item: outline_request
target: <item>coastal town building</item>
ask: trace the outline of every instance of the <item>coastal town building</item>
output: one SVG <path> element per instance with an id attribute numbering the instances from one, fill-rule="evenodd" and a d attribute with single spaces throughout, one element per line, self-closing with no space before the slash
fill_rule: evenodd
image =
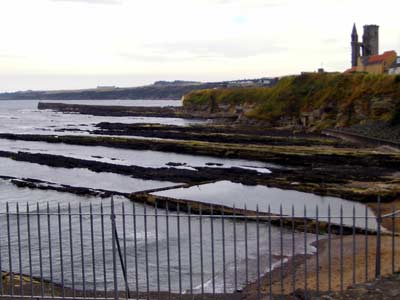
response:
<path id="1" fill-rule="evenodd" d="M 389 74 L 396 75 L 400 74 L 400 57 L 397 57 L 396 62 L 396 63 L 392 65 L 392 66 L 389 70 Z"/>
<path id="2" fill-rule="evenodd" d="M 390 51 L 386 51 L 382 54 L 379 54 L 379 25 L 365 25 L 362 40 L 360 43 L 356 25 L 354 24 L 351 36 L 351 61 L 352 67 L 346 71 L 347 73 L 362 72 L 377 74 L 385 74 L 391 73 L 395 74 L 399 67 L 395 65 L 400 63 L 396 52 L 392 50 Z"/>

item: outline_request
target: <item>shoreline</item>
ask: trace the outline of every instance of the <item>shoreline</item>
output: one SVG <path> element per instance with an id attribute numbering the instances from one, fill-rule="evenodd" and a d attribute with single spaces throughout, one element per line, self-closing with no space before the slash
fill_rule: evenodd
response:
<path id="1" fill-rule="evenodd" d="M 318 241 L 320 244 L 316 253 L 307 256 L 307 277 L 304 276 L 305 270 L 304 255 L 301 254 L 294 257 L 290 258 L 286 264 L 273 270 L 272 277 L 272 293 L 276 295 L 280 294 L 282 290 L 286 296 L 293 296 L 293 294 L 303 295 L 307 286 L 307 293 L 314 293 L 318 291 L 320 293 L 337 292 L 341 291 L 342 280 L 340 274 L 343 273 L 343 291 L 355 284 L 364 283 L 375 278 L 375 254 L 376 236 L 367 236 L 369 248 L 367 259 L 365 255 L 365 248 L 366 238 L 362 235 L 356 235 L 355 271 L 353 274 L 352 236 L 343 236 L 343 269 L 340 257 L 340 236 L 335 236 L 331 241 L 331 271 L 329 275 L 328 239 Z M 392 241 L 390 236 L 382 236 L 382 245 L 381 254 L 382 269 L 381 276 L 392 275 L 391 264 L 392 266 L 391 256 L 392 258 L 391 245 Z M 256 281 L 245 287 L 246 299 L 250 300 L 257 299 L 257 288 L 258 282 Z M 269 295 L 270 285 L 270 276 L 268 272 L 261 279 L 262 295 Z M 301 276 L 296 276 L 294 286 L 292 280 L 292 269 L 294 265 L 296 274 L 301 274 Z M 400 270 L 400 262 L 398 258 L 395 261 L 395 270 Z M 317 257 L 319 258 L 319 276 L 318 279 L 316 273 L 317 263 L 316 265 Z M 395 258 L 400 257 L 400 249 L 395 248 Z M 331 289 L 329 292 L 329 276 L 331 277 Z M 400 238 L 396 236 L 396 243 L 400 243 Z M 282 285 L 280 279 L 282 272 L 283 278 Z M 366 262 L 368 262 L 368 268 L 366 268 Z"/>

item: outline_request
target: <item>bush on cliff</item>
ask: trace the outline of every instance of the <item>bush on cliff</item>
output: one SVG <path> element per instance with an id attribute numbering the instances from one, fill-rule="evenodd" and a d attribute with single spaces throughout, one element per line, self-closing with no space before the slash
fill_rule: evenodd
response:
<path id="1" fill-rule="evenodd" d="M 391 124 L 395 126 L 396 125 L 400 125 L 400 107 L 398 107 L 395 111 L 393 115 L 393 117 L 391 121 Z"/>
<path id="2" fill-rule="evenodd" d="M 361 122 L 365 119 L 390 121 L 394 119 L 396 109 L 400 109 L 400 84 L 396 76 L 384 75 L 376 75 L 361 73 L 355 74 L 307 74 L 299 76 L 283 77 L 273 88 L 244 88 L 195 91 L 185 96 L 184 106 L 190 109 L 198 105 L 206 106 L 211 103 L 211 99 L 219 105 L 225 104 L 250 104 L 251 109 L 244 111 L 247 117 L 275 122 L 284 118 L 298 118 L 306 113 L 314 112 L 316 116 L 316 126 L 320 127 L 349 125 Z"/>

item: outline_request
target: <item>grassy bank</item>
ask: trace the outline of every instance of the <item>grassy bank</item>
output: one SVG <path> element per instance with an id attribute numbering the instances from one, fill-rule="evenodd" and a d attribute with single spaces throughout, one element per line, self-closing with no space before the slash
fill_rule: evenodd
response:
<path id="1" fill-rule="evenodd" d="M 291 76 L 282 78 L 273 88 L 218 89 L 194 91 L 184 96 L 184 107 L 190 110 L 198 110 L 207 108 L 211 111 L 226 110 L 237 110 L 238 105 L 246 118 L 268 121 L 274 123 L 285 121 L 295 123 L 300 123 L 300 118 L 311 114 L 311 126 L 318 128 L 325 128 L 333 126 L 346 126 L 374 120 L 385 121 L 396 123 L 400 123 L 400 76 L 363 74 L 307 74 L 299 76 Z"/>

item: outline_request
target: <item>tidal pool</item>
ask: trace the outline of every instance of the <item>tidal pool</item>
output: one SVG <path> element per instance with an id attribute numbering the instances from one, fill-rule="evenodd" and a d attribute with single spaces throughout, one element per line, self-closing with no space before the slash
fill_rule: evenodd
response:
<path id="1" fill-rule="evenodd" d="M 292 206 L 295 212 L 295 216 L 304 216 L 304 209 L 306 209 L 306 215 L 312 217 L 316 217 L 316 208 L 318 205 L 319 217 L 322 220 L 327 220 L 329 205 L 331 209 L 332 222 L 339 223 L 340 210 L 342 206 L 344 221 L 342 222 L 351 226 L 352 222 L 353 207 L 357 216 L 356 223 L 359 226 L 365 226 L 365 222 L 364 218 L 367 209 L 369 216 L 374 216 L 373 211 L 363 204 L 335 197 L 319 196 L 314 194 L 301 192 L 293 190 L 286 190 L 257 185 L 255 186 L 248 186 L 241 184 L 228 181 L 219 181 L 219 182 L 195 186 L 188 188 L 182 188 L 174 189 L 153 193 L 154 195 L 196 201 L 208 204 L 214 204 L 223 205 L 231 207 L 242 208 L 246 205 L 247 209 L 255 211 L 258 206 L 260 212 L 268 212 L 269 205 L 272 213 L 279 214 L 281 205 L 284 215 L 292 215 Z M 375 220 L 371 219 L 370 225 L 376 224 Z"/>
<path id="2" fill-rule="evenodd" d="M 169 167 L 188 169 L 193 169 L 197 167 L 214 167 L 225 168 L 236 167 L 253 170 L 262 173 L 270 173 L 268 167 L 278 167 L 277 165 L 256 161 L 241 159 L 231 159 L 197 155 L 181 154 L 170 152 L 166 152 L 146 150 L 134 150 L 97 146 L 86 146 L 72 145 L 60 143 L 33 142 L 29 141 L 16 141 L 4 139 L 0 139 L 0 150 L 18 152 L 40 153 L 58 155 L 88 160 L 92 160 L 121 165 L 133 165 L 152 168 Z M 171 162 L 175 164 L 172 166 L 167 164 Z"/>
<path id="3" fill-rule="evenodd" d="M 98 173 L 87 170 L 89 169 L 76 168 L 72 169 L 62 168 L 57 168 L 31 163 L 17 161 L 7 158 L 0 158 L 0 175 L 21 178 L 27 178 L 36 179 L 53 183 L 68 185 L 76 187 L 82 187 L 127 193 L 177 185 L 176 183 L 165 181 L 144 180 L 127 176 L 111 173 L 104 172 Z"/>

